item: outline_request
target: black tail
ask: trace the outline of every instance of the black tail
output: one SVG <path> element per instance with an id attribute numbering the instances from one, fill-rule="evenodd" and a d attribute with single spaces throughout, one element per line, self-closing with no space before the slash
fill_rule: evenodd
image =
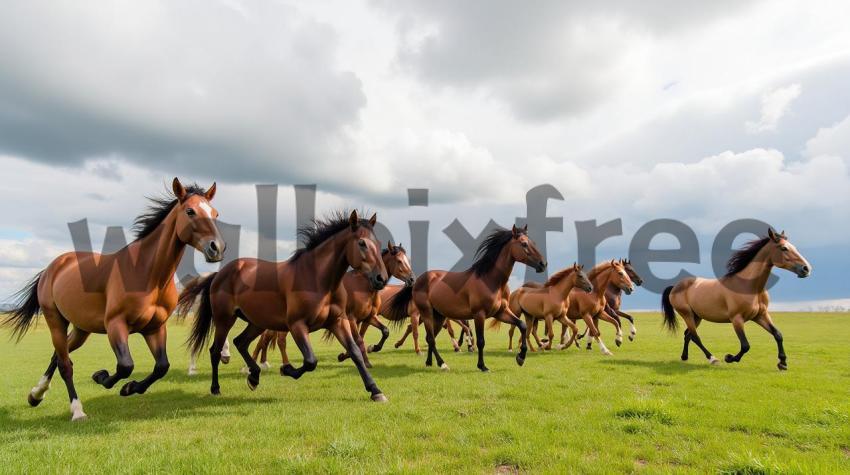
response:
<path id="1" fill-rule="evenodd" d="M 201 298 L 193 325 L 192 329 L 186 343 L 189 347 L 192 354 L 198 354 L 205 345 L 209 338 L 212 326 L 212 311 L 210 297 L 210 291 L 211 285 L 217 273 L 213 273 L 206 277 L 196 279 L 188 284 L 181 293 L 178 302 L 178 315 L 185 317 L 193 305 L 199 295 Z"/>
<path id="2" fill-rule="evenodd" d="M 664 320 L 664 324 L 670 332 L 675 332 L 678 327 L 678 321 L 674 310 L 670 300 L 670 294 L 673 289 L 673 286 L 669 286 L 663 291 L 661 303 Z"/>
<path id="3" fill-rule="evenodd" d="M 409 305 L 413 297 L 413 286 L 407 286 L 403 288 L 389 299 L 387 315 L 383 316 L 388 319 L 393 326 L 400 327 L 409 316 Z"/>
<path id="4" fill-rule="evenodd" d="M 12 296 L 16 303 L 12 311 L 7 315 L 2 324 L 4 326 L 12 328 L 12 336 L 16 341 L 20 341 L 35 321 L 40 309 L 37 292 L 38 284 L 43 272 L 36 274 L 25 287 Z"/>

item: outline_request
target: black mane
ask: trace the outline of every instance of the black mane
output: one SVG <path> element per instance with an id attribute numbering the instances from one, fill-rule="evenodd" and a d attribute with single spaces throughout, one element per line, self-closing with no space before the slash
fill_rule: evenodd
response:
<path id="1" fill-rule="evenodd" d="M 481 243 L 476 251 L 473 263 L 469 270 L 473 271 L 479 277 L 489 273 L 493 268 L 503 247 L 513 238 L 513 231 L 504 229 L 496 229 Z"/>
<path id="2" fill-rule="evenodd" d="M 350 211 L 344 210 L 339 210 L 328 214 L 325 218 L 314 219 L 307 225 L 300 227 L 297 232 L 298 236 L 304 247 L 300 248 L 293 252 L 290 261 L 294 261 L 298 259 L 307 252 L 314 249 L 337 233 L 350 226 Z M 371 230 L 373 229 L 368 219 L 359 219 L 359 225 L 364 226 Z"/>
<path id="3" fill-rule="evenodd" d="M 165 196 L 155 197 L 147 197 L 153 203 L 140 215 L 136 217 L 132 226 L 132 230 L 136 240 L 142 239 L 150 234 L 157 228 L 176 205 L 178 201 L 171 191 L 166 191 Z M 206 190 L 194 183 L 189 185 L 185 186 L 187 197 L 193 195 L 206 195 Z"/>
<path id="4" fill-rule="evenodd" d="M 733 253 L 726 265 L 727 270 L 726 277 L 733 275 L 743 270 L 754 258 L 758 253 L 771 239 L 768 236 L 763 238 L 750 241 L 741 249 Z"/>

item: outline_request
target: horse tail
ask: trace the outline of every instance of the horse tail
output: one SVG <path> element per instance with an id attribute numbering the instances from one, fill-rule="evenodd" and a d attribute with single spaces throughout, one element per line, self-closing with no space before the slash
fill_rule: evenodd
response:
<path id="1" fill-rule="evenodd" d="M 489 329 L 494 329 L 498 331 L 500 327 L 502 322 L 498 319 L 492 318 L 488 326 Z"/>
<path id="2" fill-rule="evenodd" d="M 333 332 L 329 329 L 324 329 L 321 339 L 321 341 L 326 342 L 330 342 L 333 340 L 334 336 Z"/>
<path id="3" fill-rule="evenodd" d="M 413 286 L 406 286 L 394 295 L 389 298 L 387 307 L 387 311 L 384 317 L 388 319 L 394 326 L 401 326 L 403 321 L 409 317 L 409 306 L 413 298 Z"/>
<path id="4" fill-rule="evenodd" d="M 2 326 L 11 327 L 12 331 L 11 337 L 16 339 L 16 342 L 21 340 L 28 330 L 35 322 L 40 309 L 37 290 L 40 279 L 44 271 L 41 271 L 32 278 L 25 287 L 12 296 L 16 303 L 13 308 L 2 322 Z"/>
<path id="5" fill-rule="evenodd" d="M 198 296 L 200 296 L 200 302 L 190 335 L 187 339 L 186 343 L 189 347 L 192 354 L 198 354 L 205 345 L 211 334 L 213 314 L 211 304 L 210 293 L 211 285 L 217 273 L 213 273 L 206 277 L 197 278 L 188 284 L 181 293 L 178 300 L 178 315 L 185 316 L 193 305 Z"/>
<path id="6" fill-rule="evenodd" d="M 670 301 L 670 294 L 673 290 L 673 286 L 666 287 L 662 294 L 661 306 L 664 318 L 664 324 L 670 332 L 674 332 L 678 329 L 678 321 L 673 307 Z"/>

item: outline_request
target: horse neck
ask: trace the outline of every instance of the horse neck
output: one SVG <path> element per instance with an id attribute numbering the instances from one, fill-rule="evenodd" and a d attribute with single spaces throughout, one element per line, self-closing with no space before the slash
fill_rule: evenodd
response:
<path id="1" fill-rule="evenodd" d="M 567 298 L 574 287 L 576 282 L 577 274 L 574 272 L 573 274 L 564 278 L 559 282 L 553 286 L 553 289 L 558 296 L 563 300 Z"/>
<path id="2" fill-rule="evenodd" d="M 622 293 L 622 289 L 609 281 L 608 285 L 607 286 L 607 291 L 613 294 L 614 295 L 619 295 Z"/>
<path id="3" fill-rule="evenodd" d="M 348 240 L 347 231 L 342 231 L 318 245 L 315 249 L 305 252 L 308 254 L 297 261 L 311 263 L 314 270 L 319 292 L 330 292 L 337 288 L 349 267 L 349 263 L 345 254 L 345 246 Z"/>
<path id="4" fill-rule="evenodd" d="M 185 249 L 185 244 L 177 238 L 176 225 L 176 211 L 172 210 L 155 230 L 148 235 L 128 246 L 128 251 L 136 263 L 135 270 L 141 275 L 147 275 L 149 283 L 157 288 L 161 288 L 173 282 L 173 278 Z M 134 256 L 133 248 L 137 249 Z"/>
<path id="5" fill-rule="evenodd" d="M 502 249 L 492 269 L 481 278 L 494 286 L 491 288 L 501 288 L 508 280 L 512 272 L 515 261 L 510 251 L 510 245 L 505 245 Z"/>
<path id="6" fill-rule="evenodd" d="M 767 244 L 761 249 L 747 266 L 733 276 L 745 281 L 746 285 L 754 294 L 762 292 L 765 288 L 774 264 L 767 257 L 769 252 Z"/>
<path id="7" fill-rule="evenodd" d="M 597 273 L 595 277 L 592 282 L 593 289 L 592 292 L 596 297 L 598 301 L 600 299 L 603 297 L 606 290 L 611 283 L 613 275 L 613 267 L 610 267 Z"/>

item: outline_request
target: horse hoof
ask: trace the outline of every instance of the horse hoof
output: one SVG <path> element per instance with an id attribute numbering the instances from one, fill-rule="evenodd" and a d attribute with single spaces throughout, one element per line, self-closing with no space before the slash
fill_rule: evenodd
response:
<path id="1" fill-rule="evenodd" d="M 621 347 L 622 343 L 622 340 L 615 340 L 615 343 L 617 347 Z"/>
<path id="2" fill-rule="evenodd" d="M 510 348 L 506 351 L 513 353 L 513 349 Z"/>
<path id="3" fill-rule="evenodd" d="M 440 367 L 441 370 L 443 371 L 447 371 L 449 370 L 449 366 L 444 362 Z"/>
<path id="4" fill-rule="evenodd" d="M 212 395 L 217 396 L 221 394 L 220 389 L 219 387 L 211 387 L 210 392 Z"/>
<path id="5" fill-rule="evenodd" d="M 628 338 L 629 338 L 630 341 L 634 341 L 635 337 L 635 335 L 634 334 L 630 334 Z"/>
<path id="6" fill-rule="evenodd" d="M 688 355 L 682 355 L 681 358 L 682 361 L 687 361 L 689 359 Z"/>
<path id="7" fill-rule="evenodd" d="M 415 350 L 416 355 L 420 355 L 422 354 L 421 350 Z"/>
<path id="8" fill-rule="evenodd" d="M 472 353 L 473 352 L 477 349 L 476 348 L 472 346 L 469 346 L 468 348 L 468 352 Z"/>
<path id="9" fill-rule="evenodd" d="M 783 371 L 787 370 L 787 364 L 784 362 L 780 362 L 777 364 L 777 368 L 781 371 Z"/>
<path id="10" fill-rule="evenodd" d="M 267 370 L 270 368 L 270 364 L 266 361 L 265 361 L 260 364 L 261 371 L 262 370 Z"/>
<path id="11" fill-rule="evenodd" d="M 30 392 L 27 399 L 30 406 L 35 407 L 39 405 L 43 400 L 44 399 L 36 399 Z"/>
<path id="12" fill-rule="evenodd" d="M 135 393 L 135 389 L 136 383 L 135 381 L 130 381 L 122 386 L 119 392 L 120 396 L 129 396 Z"/>
<path id="13" fill-rule="evenodd" d="M 724 359 L 726 363 L 732 363 L 736 361 L 734 356 L 730 354 L 726 354 Z"/>
<path id="14" fill-rule="evenodd" d="M 187 371 L 187 375 L 190 376 L 194 376 L 198 374 L 197 370 L 195 368 L 191 368 Z"/>
<path id="15" fill-rule="evenodd" d="M 372 362 L 366 361 L 364 364 L 366 368 L 371 368 L 374 366 L 370 363 Z"/>
<path id="16" fill-rule="evenodd" d="M 716 365 L 720 363 L 720 360 L 719 360 L 713 356 L 711 356 L 709 360 L 709 363 L 712 365 Z"/>
<path id="17" fill-rule="evenodd" d="M 517 354 L 516 361 L 519 366 L 523 366 L 525 361 L 525 357 L 522 356 Z"/>
<path id="18" fill-rule="evenodd" d="M 605 356 L 611 356 L 614 354 L 610 351 L 605 351 L 601 353 Z"/>
<path id="19" fill-rule="evenodd" d="M 289 364 L 285 364 L 281 366 L 280 371 L 281 375 L 290 377 L 295 378 L 295 374 L 296 376 L 295 370 L 293 366 Z"/>
<path id="20" fill-rule="evenodd" d="M 223 354 L 220 359 L 221 363 L 225 364 L 229 364 L 231 358 L 230 355 L 224 356 Z"/>
<path id="21" fill-rule="evenodd" d="M 92 378 L 95 383 L 102 385 L 103 381 L 107 379 L 109 375 L 108 371 L 104 369 L 102 369 L 92 374 Z"/>
<path id="22" fill-rule="evenodd" d="M 453 347 L 455 353 L 460 352 L 460 347 L 454 347 L 454 349 Z"/>
<path id="23" fill-rule="evenodd" d="M 486 373 L 490 371 L 486 366 L 482 366 L 478 368 L 480 371 Z"/>
<path id="24" fill-rule="evenodd" d="M 244 367 L 240 368 L 240 373 L 246 375 L 250 373 L 250 372 L 247 366 L 242 366 Z"/>
<path id="25" fill-rule="evenodd" d="M 259 383 L 258 379 L 256 382 L 252 382 L 250 375 L 247 379 L 246 377 L 246 382 L 248 387 L 251 391 L 255 391 L 259 384 Z"/>
<path id="26" fill-rule="evenodd" d="M 345 353 L 339 353 L 337 359 L 338 357 L 338 361 L 340 362 L 344 361 L 347 357 L 347 354 Z"/>
<path id="27" fill-rule="evenodd" d="M 81 413 L 76 414 L 72 414 L 71 421 L 73 422 L 77 422 L 84 421 L 88 418 L 86 414 L 81 412 Z"/>
<path id="28" fill-rule="evenodd" d="M 372 401 L 382 403 L 386 403 L 388 402 L 388 398 L 382 393 L 372 394 L 371 399 Z"/>

